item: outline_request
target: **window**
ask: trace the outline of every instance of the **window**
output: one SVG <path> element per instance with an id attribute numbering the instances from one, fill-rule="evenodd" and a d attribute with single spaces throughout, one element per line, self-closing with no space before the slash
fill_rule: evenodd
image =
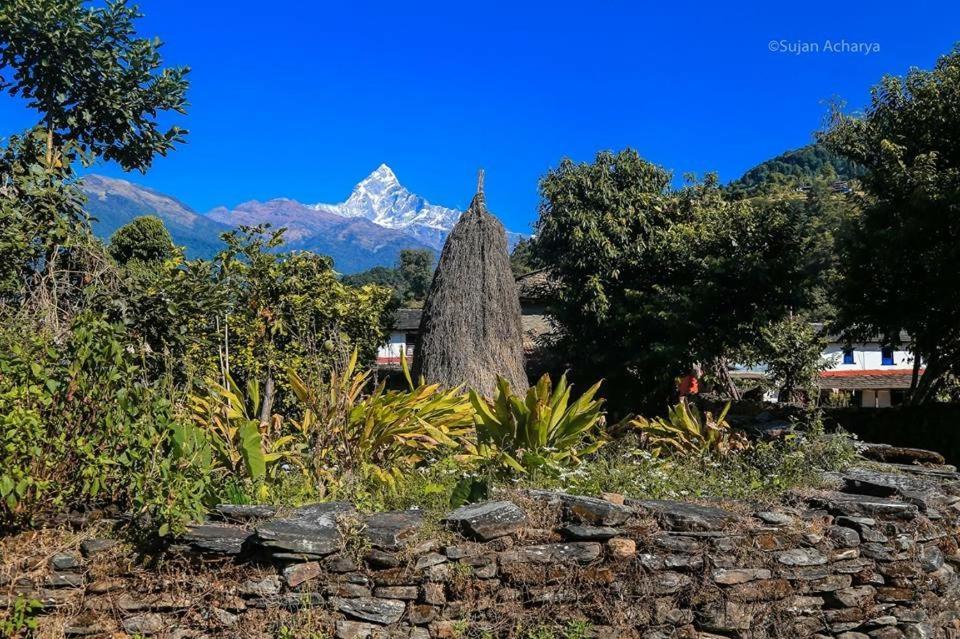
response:
<path id="1" fill-rule="evenodd" d="M 843 356 L 842 363 L 846 365 L 851 365 L 855 363 L 854 356 L 854 352 L 852 348 L 848 347 L 843 349 Z"/>
<path id="2" fill-rule="evenodd" d="M 894 366 L 894 356 L 892 347 L 883 347 L 881 351 L 882 366 Z"/>

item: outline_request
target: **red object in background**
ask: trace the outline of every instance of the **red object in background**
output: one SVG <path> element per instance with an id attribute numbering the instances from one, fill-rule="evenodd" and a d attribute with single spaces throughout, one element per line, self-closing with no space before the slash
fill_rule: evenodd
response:
<path id="1" fill-rule="evenodd" d="M 690 395 L 694 395 L 698 394 L 699 390 L 698 380 L 696 376 L 692 375 L 688 375 L 680 379 L 678 390 L 680 397 L 684 397 Z"/>

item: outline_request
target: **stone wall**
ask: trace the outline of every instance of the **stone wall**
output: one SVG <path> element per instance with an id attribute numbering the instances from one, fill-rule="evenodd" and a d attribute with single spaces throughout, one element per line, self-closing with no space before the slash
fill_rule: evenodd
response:
<path id="1" fill-rule="evenodd" d="M 292 637 L 411 637 L 416 639 L 522 635 L 541 628 L 540 637 L 802 637 L 883 638 L 960 637 L 957 574 L 960 477 L 951 466 L 869 464 L 826 478 L 832 488 L 795 494 L 776 504 L 639 501 L 610 494 L 601 499 L 544 491 L 517 492 L 453 511 L 441 522 L 426 522 L 414 511 L 358 515 L 348 503 L 316 504 L 281 514 L 266 506 L 222 506 L 150 566 L 130 557 L 124 545 L 80 533 L 55 553 L 15 562 L 6 557 L 1 592 L 8 600 L 21 591 L 42 600 L 41 636 Z"/>

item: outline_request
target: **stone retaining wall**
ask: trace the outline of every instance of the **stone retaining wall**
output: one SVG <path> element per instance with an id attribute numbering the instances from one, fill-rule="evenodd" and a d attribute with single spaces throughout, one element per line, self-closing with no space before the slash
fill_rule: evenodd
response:
<path id="1" fill-rule="evenodd" d="M 425 523 L 415 510 L 359 516 L 348 503 L 317 504 L 281 514 L 265 506 L 219 508 L 206 524 L 194 526 L 157 566 L 144 569 L 108 540 L 86 538 L 78 552 L 60 552 L 48 558 L 43 578 L 8 578 L 1 591 L 9 600 L 18 590 L 40 598 L 46 607 L 40 626 L 52 636 L 136 635 L 178 637 L 411 637 L 416 639 L 524 635 L 540 627 L 540 637 L 792 637 L 893 638 L 960 637 L 957 566 L 960 477 L 952 467 L 890 464 L 859 467 L 829 478 L 835 489 L 797 494 L 776 507 L 731 503 L 710 505 L 665 501 L 638 501 L 612 494 L 600 499 L 533 490 L 455 510 L 439 525 Z"/>

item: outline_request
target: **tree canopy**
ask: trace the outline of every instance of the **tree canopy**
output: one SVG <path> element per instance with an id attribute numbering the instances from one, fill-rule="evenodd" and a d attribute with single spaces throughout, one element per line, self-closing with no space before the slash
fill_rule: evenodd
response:
<path id="1" fill-rule="evenodd" d="M 912 400 L 918 403 L 932 399 L 950 376 L 960 372 L 960 284 L 954 274 L 960 257 L 960 121 L 960 47 L 940 58 L 932 71 L 913 69 L 904 77 L 886 76 L 873 88 L 871 102 L 864 114 L 850 115 L 836 109 L 831 127 L 820 136 L 829 149 L 867 168 L 863 181 L 862 215 L 852 219 L 839 243 L 844 271 L 835 300 L 840 312 L 839 323 L 854 338 L 878 334 L 890 344 L 898 344 L 901 329 L 909 333 L 916 362 Z"/>
<path id="2" fill-rule="evenodd" d="M 163 68 L 159 52 L 160 40 L 137 37 L 134 23 L 142 14 L 122 0 L 91 8 L 82 0 L 10 0 L 0 5 L 0 89 L 26 100 L 28 106 L 40 112 L 40 125 L 47 135 L 47 164 L 53 164 L 55 154 L 77 152 L 89 160 L 100 158 L 117 161 L 126 170 L 148 168 L 156 155 L 164 155 L 183 140 L 186 132 L 175 125 L 162 130 L 157 117 L 165 111 L 186 113 L 187 67 Z"/>
<path id="3" fill-rule="evenodd" d="M 108 249 L 112 257 L 120 263 L 125 265 L 132 260 L 139 260 L 145 262 L 161 262 L 174 256 L 176 250 L 171 235 L 164 225 L 161 219 L 155 216 L 141 216 L 136 218 L 116 231 L 111 238 Z"/>
<path id="4" fill-rule="evenodd" d="M 726 371 L 725 360 L 742 357 L 757 344 L 760 328 L 813 305 L 822 276 L 824 255 L 817 245 L 817 223 L 806 202 L 774 201 L 761 204 L 729 199 L 713 176 L 679 189 L 671 188 L 671 175 L 629 149 L 617 153 L 601 152 L 590 165 L 565 160 L 541 180 L 542 201 L 534 249 L 538 260 L 549 267 L 561 286 L 552 310 L 561 327 L 559 351 L 569 356 L 574 372 L 587 378 L 607 377 L 622 401 L 659 406 L 669 396 L 674 378 L 687 373 L 697 363 Z"/>

